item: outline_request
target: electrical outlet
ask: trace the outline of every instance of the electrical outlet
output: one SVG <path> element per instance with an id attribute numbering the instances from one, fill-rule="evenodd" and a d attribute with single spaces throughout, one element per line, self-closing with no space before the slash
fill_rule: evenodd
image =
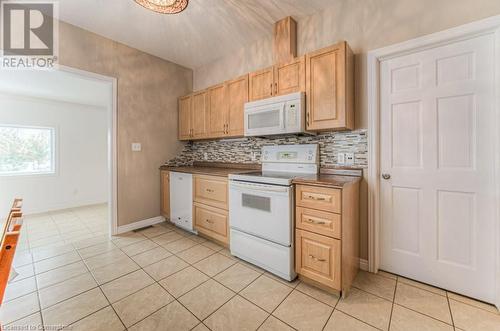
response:
<path id="1" fill-rule="evenodd" d="M 348 165 L 354 165 L 354 154 L 352 153 L 345 153 L 345 164 Z"/>
<path id="2" fill-rule="evenodd" d="M 343 165 L 344 165 L 346 161 L 345 160 L 345 155 L 347 154 L 343 153 L 338 153 L 337 159 L 337 163 Z"/>
<path id="3" fill-rule="evenodd" d="M 141 143 L 132 143 L 131 146 L 132 151 L 135 152 L 140 152 L 142 149 Z"/>

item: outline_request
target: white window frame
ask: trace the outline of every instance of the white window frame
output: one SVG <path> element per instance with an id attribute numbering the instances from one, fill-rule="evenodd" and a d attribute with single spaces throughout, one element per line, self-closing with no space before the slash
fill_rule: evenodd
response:
<path id="1" fill-rule="evenodd" d="M 32 129 L 49 130 L 51 133 L 51 167 L 50 171 L 26 172 L 18 172 L 4 173 L 0 173 L 0 177 L 9 177 L 7 178 L 26 176 L 52 176 L 57 175 L 58 167 L 58 145 L 57 141 L 58 137 L 58 131 L 57 127 L 53 126 L 32 126 L 28 125 L 6 124 L 0 124 L 0 127 L 8 127 L 22 129 Z"/>

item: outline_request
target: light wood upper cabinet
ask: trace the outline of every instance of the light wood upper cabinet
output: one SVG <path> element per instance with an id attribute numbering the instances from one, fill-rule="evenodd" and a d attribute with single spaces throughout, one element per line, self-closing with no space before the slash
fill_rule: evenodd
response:
<path id="1" fill-rule="evenodd" d="M 226 92 L 228 108 L 226 122 L 226 134 L 230 136 L 243 136 L 244 132 L 244 105 L 249 99 L 249 88 L 248 90 L 249 78 L 247 74 L 236 79 L 226 82 Z"/>
<path id="2" fill-rule="evenodd" d="M 209 111 L 208 102 L 207 91 L 202 91 L 193 94 L 192 101 L 192 115 L 191 119 L 192 123 L 192 138 L 197 139 L 205 138 L 208 136 L 209 128 Z"/>
<path id="3" fill-rule="evenodd" d="M 310 53 L 306 55 L 306 78 L 307 108 L 306 129 L 314 131 L 354 129 L 353 66 L 353 54 L 346 42 L 342 42 L 332 46 Z"/>
<path id="4" fill-rule="evenodd" d="M 295 58 L 289 62 L 275 65 L 211 87 L 206 90 L 188 95 L 179 99 L 179 140 L 192 140 L 212 138 L 239 137 L 244 135 L 244 104 L 249 101 L 254 101 L 276 96 L 299 92 L 306 92 L 306 131 L 325 131 L 354 129 L 354 76 L 353 53 L 346 42 L 341 42 L 335 45 Z"/>
<path id="5" fill-rule="evenodd" d="M 274 67 L 270 67 L 265 69 L 253 72 L 249 74 L 249 100 L 252 101 L 258 100 L 266 98 L 273 96 L 274 90 Z"/>
<path id="6" fill-rule="evenodd" d="M 209 117 L 210 137 L 220 137 L 226 134 L 226 126 L 227 110 L 228 108 L 226 100 L 226 87 L 224 83 L 219 85 L 215 86 L 208 89 Z"/>
<path id="7" fill-rule="evenodd" d="M 161 175 L 161 215 L 169 219 L 170 217 L 170 204 L 169 183 L 169 171 L 162 170 L 160 173 Z"/>
<path id="8" fill-rule="evenodd" d="M 305 56 L 301 56 L 288 63 L 277 65 L 274 68 L 274 95 L 282 95 L 297 92 L 305 91 Z"/>
<path id="9" fill-rule="evenodd" d="M 188 95 L 180 98 L 178 103 L 179 107 L 178 120 L 178 130 L 179 140 L 187 140 L 191 139 L 192 132 L 191 117 L 192 95 Z"/>

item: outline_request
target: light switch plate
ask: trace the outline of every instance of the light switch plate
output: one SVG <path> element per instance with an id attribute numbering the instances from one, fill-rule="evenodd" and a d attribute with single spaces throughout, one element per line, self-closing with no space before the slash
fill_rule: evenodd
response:
<path id="1" fill-rule="evenodd" d="M 131 146 L 132 151 L 136 152 L 140 152 L 142 149 L 141 143 L 132 143 Z"/>
<path id="2" fill-rule="evenodd" d="M 337 162 L 337 163 L 342 165 L 345 164 L 346 160 L 345 162 L 345 153 L 338 153 Z"/>
<path id="3" fill-rule="evenodd" d="M 352 153 L 345 153 L 345 164 L 348 165 L 354 165 L 354 154 Z"/>

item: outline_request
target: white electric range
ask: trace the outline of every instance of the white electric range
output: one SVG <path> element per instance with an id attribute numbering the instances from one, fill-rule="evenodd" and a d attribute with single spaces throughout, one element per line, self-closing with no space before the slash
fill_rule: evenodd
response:
<path id="1" fill-rule="evenodd" d="M 293 179 L 301 175 L 318 173 L 319 167 L 319 147 L 315 144 L 307 145 L 286 145 L 266 146 L 262 148 L 262 172 L 230 175 L 229 202 L 230 228 L 230 244 L 231 254 L 256 265 L 280 277 L 290 281 L 296 277 L 294 266 L 294 190 L 292 183 Z"/>

